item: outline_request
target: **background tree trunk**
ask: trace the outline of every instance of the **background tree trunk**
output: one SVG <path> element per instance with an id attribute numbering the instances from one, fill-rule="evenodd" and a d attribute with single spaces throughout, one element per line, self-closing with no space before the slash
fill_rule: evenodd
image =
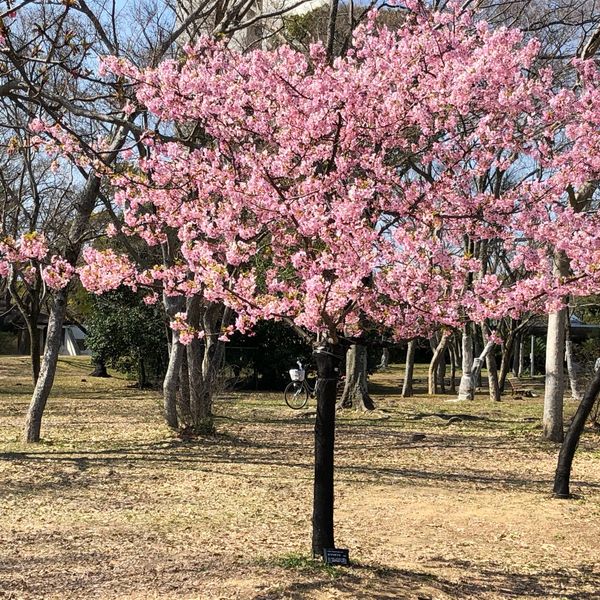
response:
<path id="1" fill-rule="evenodd" d="M 62 332 L 67 302 L 67 291 L 65 287 L 55 293 L 52 308 L 49 315 L 48 330 L 44 355 L 38 379 L 35 387 L 26 418 L 23 439 L 27 443 L 35 443 L 40 441 L 41 427 L 43 413 L 53 385 L 62 337 Z"/>
<path id="2" fill-rule="evenodd" d="M 457 393 L 456 386 L 456 372 L 457 358 L 455 348 L 453 342 L 451 338 L 449 345 L 448 343 L 448 348 L 450 360 L 450 386 L 449 393 L 453 395 Z"/>
<path id="3" fill-rule="evenodd" d="M 573 344 L 570 334 L 570 329 L 567 325 L 565 344 L 565 352 L 567 369 L 572 397 L 580 402 L 585 394 L 585 385 L 583 380 L 581 367 L 575 358 Z"/>
<path id="4" fill-rule="evenodd" d="M 564 385 L 564 366 L 565 332 L 567 313 L 567 309 L 549 314 L 546 347 L 546 374 L 543 419 L 543 434 L 546 439 L 557 442 L 563 442 L 563 407 Z"/>
<path id="5" fill-rule="evenodd" d="M 462 373 L 459 386 L 458 397 L 459 401 L 474 399 L 474 383 L 472 375 L 472 370 L 474 357 L 473 350 L 473 342 L 468 325 L 465 325 L 462 334 Z"/>
<path id="6" fill-rule="evenodd" d="M 94 369 L 89 375 L 93 377 L 106 378 L 110 377 L 107 371 L 106 365 L 104 361 L 101 357 L 99 357 L 93 360 Z"/>
<path id="7" fill-rule="evenodd" d="M 350 346 L 346 354 L 346 375 L 343 393 L 337 405 L 338 408 L 349 408 L 353 406 L 358 410 L 367 411 L 375 409 L 374 403 L 368 392 L 367 367 L 367 347 L 357 344 Z"/>
<path id="8" fill-rule="evenodd" d="M 413 339 L 408 344 L 406 357 L 404 379 L 402 391 L 402 397 L 407 398 L 413 396 L 413 385 L 414 363 L 415 353 L 417 340 Z"/>
<path id="9" fill-rule="evenodd" d="M 488 386 L 490 399 L 493 401 L 501 401 L 501 395 L 498 376 L 497 364 L 495 354 L 490 348 L 485 359 L 488 372 Z M 486 348 L 490 342 L 485 326 L 482 326 L 481 330 L 484 343 Z M 508 365 L 510 361 L 509 360 L 510 354 L 508 354 L 506 364 Z"/>
<path id="10" fill-rule="evenodd" d="M 519 377 L 519 365 L 521 361 L 522 346 L 521 341 L 521 337 L 520 335 L 515 339 L 513 344 L 514 348 L 512 360 L 512 373 L 514 377 Z"/>
<path id="11" fill-rule="evenodd" d="M 594 377 L 583 398 L 578 408 L 568 429 L 563 443 L 560 450 L 555 477 L 553 489 L 554 495 L 558 498 L 570 498 L 570 477 L 574 455 L 586 422 L 596 401 L 597 397 L 600 392 L 600 369 L 595 372 Z"/>
<path id="12" fill-rule="evenodd" d="M 177 429 L 179 425 L 178 421 L 177 400 L 177 393 L 180 386 L 181 378 L 181 368 L 183 357 L 187 350 L 179 340 L 179 332 L 174 330 L 171 332 L 171 342 L 169 354 L 169 360 L 163 383 L 163 401 L 164 417 L 167 424 L 171 429 Z M 175 314 L 181 311 L 186 307 L 182 298 L 170 297 L 165 294 L 163 297 L 163 303 L 168 317 L 173 318 Z"/>
<path id="13" fill-rule="evenodd" d="M 49 318 L 47 338 L 40 373 L 35 387 L 26 419 L 24 431 L 24 441 L 29 442 L 38 442 L 40 438 L 41 424 L 42 417 L 54 380 L 62 338 L 62 329 L 66 313 L 66 309 L 69 285 L 54 294 L 54 301 Z M 73 265 L 77 263 L 88 226 L 90 217 L 99 196 L 101 179 L 93 173 L 89 173 L 84 187 L 76 202 L 76 213 L 69 228 L 68 239 L 63 254 L 64 258 Z M 115 160 L 117 153 L 127 138 L 127 131 L 121 127 L 117 132 L 111 145 L 111 151 L 105 157 L 106 165 Z"/>
<path id="14" fill-rule="evenodd" d="M 389 361 L 390 355 L 389 348 L 386 347 L 382 349 L 382 354 L 381 358 L 380 363 L 377 368 L 379 370 L 384 370 L 388 368 L 389 366 Z"/>
<path id="15" fill-rule="evenodd" d="M 436 347 L 435 348 L 433 356 L 429 366 L 428 387 L 428 391 L 429 395 L 437 394 L 439 390 L 439 365 L 441 360 L 442 360 L 449 337 L 449 333 L 445 332 L 441 334 L 441 335 Z"/>
<path id="16" fill-rule="evenodd" d="M 164 378 L 163 385 L 163 394 L 164 416 L 167 425 L 172 429 L 177 429 L 179 424 L 177 410 L 177 395 L 180 378 L 181 364 L 185 352 L 185 348 L 179 341 L 179 335 L 177 331 L 173 331 L 167 371 Z"/>
<path id="17" fill-rule="evenodd" d="M 525 370 L 525 338 L 521 335 L 519 339 L 519 360 L 517 376 L 519 378 L 523 377 Z"/>

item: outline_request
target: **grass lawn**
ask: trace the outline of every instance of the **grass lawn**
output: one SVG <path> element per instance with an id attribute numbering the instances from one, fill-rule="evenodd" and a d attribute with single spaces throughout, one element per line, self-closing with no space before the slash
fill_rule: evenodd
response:
<path id="1" fill-rule="evenodd" d="M 161 422 L 159 393 L 130 388 L 131 383 L 117 376 L 103 381 L 89 377 L 89 359 L 62 358 L 57 383 L 43 423 L 43 444 L 24 447 L 18 440 L 31 388 L 26 357 L 0 357 L 0 599 L 291 599 L 600 598 L 600 433 L 586 432 L 575 460 L 573 489 L 579 498 L 567 502 L 550 498 L 557 448 L 539 439 L 542 396 L 491 403 L 484 393 L 471 403 L 448 403 L 448 397 L 426 398 L 423 367 L 416 374 L 423 379 L 413 400 L 398 396 L 402 368 L 396 367 L 371 379 L 378 410 L 368 416 L 349 411 L 339 416 L 337 433 L 336 544 L 349 549 L 354 568 L 329 568 L 309 560 L 310 538 L 313 412 L 287 409 L 280 394 L 233 393 L 216 402 L 218 435 L 191 442 L 176 440 Z"/>

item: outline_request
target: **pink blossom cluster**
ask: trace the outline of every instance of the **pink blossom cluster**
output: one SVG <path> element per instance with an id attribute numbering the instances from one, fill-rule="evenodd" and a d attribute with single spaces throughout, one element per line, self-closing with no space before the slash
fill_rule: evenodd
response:
<path id="1" fill-rule="evenodd" d="M 130 170 L 112 177 L 127 231 L 153 245 L 164 243 L 174 230 L 180 242 L 179 264 L 137 272 L 130 259 L 107 252 L 87 251 L 80 277 L 88 289 L 99 292 L 122 285 L 163 285 L 168 295 L 197 295 L 227 304 L 238 312 L 238 327 L 249 327 L 258 319 L 287 317 L 313 331 L 357 333 L 368 323 L 392 329 L 398 337 L 409 337 L 437 326 L 454 327 L 465 321 L 518 315 L 527 310 L 547 311 L 561 304 L 566 294 L 587 294 L 600 291 L 600 218 L 594 211 L 579 212 L 571 197 L 583 184 L 600 179 L 600 76 L 591 61 L 578 63 L 582 86 L 558 90 L 551 72 L 530 70 L 540 47 L 536 40 L 525 44 L 519 31 L 474 23 L 469 12 L 431 12 L 415 1 L 403 27 L 394 32 L 370 23 L 358 29 L 349 54 L 329 65 L 322 47 L 316 44 L 307 57 L 287 47 L 240 55 L 207 38 L 189 49 L 185 61 L 166 61 L 155 69 L 140 70 L 120 58 L 106 58 L 103 72 L 128 78 L 136 86 L 138 103 L 166 125 L 194 123 L 208 141 L 196 147 L 148 134 L 141 143 L 152 149 Z M 560 250 L 570 263 L 570 277 L 558 277 L 552 261 Z M 187 342 L 196 335 L 180 315 L 172 325 Z"/>
<path id="2" fill-rule="evenodd" d="M 45 267 L 42 271 L 42 277 L 47 286 L 56 290 L 62 289 L 68 285 L 75 272 L 75 268 L 67 261 L 59 256 L 53 255 L 50 260 L 50 264 Z"/>

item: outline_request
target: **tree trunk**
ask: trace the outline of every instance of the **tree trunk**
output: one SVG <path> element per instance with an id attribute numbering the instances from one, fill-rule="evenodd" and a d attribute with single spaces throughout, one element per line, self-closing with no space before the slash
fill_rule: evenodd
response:
<path id="1" fill-rule="evenodd" d="M 55 292 L 53 305 L 49 315 L 47 339 L 42 363 L 38 379 L 35 387 L 26 418 L 23 438 L 25 443 L 35 443 L 40 441 L 41 425 L 44 410 L 53 385 L 62 337 L 62 332 L 67 302 L 67 293 L 66 288 Z"/>
<path id="2" fill-rule="evenodd" d="M 368 392 L 367 369 L 367 347 L 354 344 L 348 350 L 346 356 L 346 375 L 343 393 L 337 405 L 337 408 L 349 408 L 353 406 L 358 410 L 365 411 L 373 410 L 375 407 L 374 403 Z"/>
<path id="3" fill-rule="evenodd" d="M 556 498 L 570 498 L 570 492 L 569 485 L 573 458 L 587 419 L 591 412 L 597 397 L 600 392 L 600 369 L 595 372 L 594 377 L 583 398 L 578 408 L 568 429 L 563 443 L 560 450 L 555 477 L 553 491 Z"/>
<path id="4" fill-rule="evenodd" d="M 384 370 L 388 368 L 389 366 L 389 361 L 390 355 L 389 348 L 386 347 L 382 349 L 382 354 L 381 358 L 380 363 L 377 368 L 379 370 Z"/>
<path id="5" fill-rule="evenodd" d="M 512 373 L 514 377 L 519 377 L 519 365 L 521 361 L 521 354 L 522 350 L 521 339 L 520 335 L 514 340 L 513 345 L 514 347 L 512 365 Z"/>
<path id="6" fill-rule="evenodd" d="M 517 353 L 517 349 L 515 346 L 515 336 L 514 332 L 510 332 L 507 337 L 502 348 L 502 353 L 500 369 L 498 376 L 498 387 L 500 393 L 504 392 L 506 381 L 511 364 L 511 353 L 513 358 L 513 366 L 514 364 L 514 359 Z"/>
<path id="7" fill-rule="evenodd" d="M 519 360 L 517 376 L 519 378 L 523 377 L 525 370 L 525 340 L 523 336 L 519 336 Z"/>
<path id="8" fill-rule="evenodd" d="M 489 396 L 492 401 L 500 401 L 501 397 L 496 358 L 494 353 L 490 348 L 485 359 L 488 372 L 488 380 Z M 481 327 L 483 340 L 486 346 L 490 343 L 488 335 L 485 326 Z M 509 360 L 507 357 L 506 363 L 508 364 Z"/>
<path id="9" fill-rule="evenodd" d="M 582 400 L 586 391 L 581 372 L 582 370 L 574 355 L 573 343 L 571 339 L 569 327 L 567 326 L 565 344 L 565 353 L 569 380 L 572 397 L 578 401 Z"/>
<path id="10" fill-rule="evenodd" d="M 485 345 L 480 355 L 469 364 L 465 362 L 465 356 L 469 354 L 473 357 L 473 350 L 468 348 L 469 344 L 465 344 L 465 335 L 463 332 L 463 375 L 461 381 L 458 400 L 473 400 L 475 395 L 476 383 L 480 378 L 482 365 L 484 361 L 493 349 L 494 345 L 494 341 L 488 341 Z M 465 367 L 469 375 L 469 380 L 465 382 Z"/>
<path id="11" fill-rule="evenodd" d="M 187 346 L 187 357 L 190 393 L 190 402 L 191 426 L 194 432 L 198 434 L 212 433 L 214 428 L 210 399 L 202 376 L 203 352 L 203 344 L 195 337 Z M 202 309 L 200 297 L 192 297 L 187 300 L 187 315 L 189 324 L 199 331 L 202 318 L 201 313 Z"/>
<path id="12" fill-rule="evenodd" d="M 428 391 L 429 395 L 437 394 L 439 390 L 438 386 L 439 382 L 438 380 L 439 376 L 439 365 L 444 353 L 449 337 L 449 333 L 445 332 L 441 335 L 439 342 L 436 347 L 431 361 L 429 366 L 428 381 Z"/>
<path id="13" fill-rule="evenodd" d="M 169 354 L 169 360 L 163 383 L 163 408 L 165 421 L 170 428 L 174 430 L 178 428 L 177 393 L 182 379 L 180 376 L 183 357 L 186 352 L 184 345 L 179 340 L 179 332 L 173 330 L 171 336 L 171 344 Z M 171 297 L 164 294 L 163 299 L 165 310 L 169 318 L 173 318 L 177 312 L 181 312 L 184 308 L 183 298 Z"/>
<path id="14" fill-rule="evenodd" d="M 471 400 L 474 398 L 474 383 L 472 375 L 472 370 L 474 357 L 473 350 L 473 341 L 469 330 L 469 326 L 465 325 L 462 334 L 462 373 L 459 386 L 458 397 L 458 401 Z"/>
<path id="15" fill-rule="evenodd" d="M 93 360 L 94 370 L 90 374 L 90 376 L 94 377 L 103 378 L 107 378 L 111 376 L 107 373 L 107 368 L 103 358 L 99 357 Z"/>
<path id="16" fill-rule="evenodd" d="M 185 348 L 179 341 L 179 335 L 177 331 L 173 331 L 168 365 L 163 382 L 163 395 L 164 417 L 167 424 L 171 429 L 177 429 L 179 425 L 177 411 L 177 394 L 181 368 L 182 359 L 185 352 Z"/>
<path id="17" fill-rule="evenodd" d="M 24 439 L 28 442 L 39 442 L 40 436 L 42 415 L 54 381 L 62 337 L 62 328 L 66 312 L 68 286 L 54 293 L 54 301 L 49 318 L 48 331 L 40 373 L 33 393 L 24 428 Z M 91 214 L 96 204 L 98 197 L 101 181 L 94 173 L 90 173 L 80 195 L 75 203 L 76 213 L 71 223 L 68 236 L 68 242 L 64 249 L 63 255 L 66 260 L 73 265 L 77 263 Z M 116 158 L 118 152 L 127 138 L 128 133 L 126 128 L 120 128 L 115 135 L 110 152 L 104 155 L 106 164 L 113 162 Z"/>
<path id="18" fill-rule="evenodd" d="M 194 297 L 188 301 L 188 320 L 191 325 L 204 333 L 204 345 L 198 339 L 194 339 L 187 347 L 188 370 L 190 385 L 190 410 L 193 428 L 196 433 L 203 434 L 211 433 L 215 430 L 212 409 L 214 395 L 217 390 L 218 380 L 224 357 L 224 343 L 218 339 L 222 327 L 227 325 L 231 315 L 231 310 L 218 303 L 212 303 L 207 306 L 202 306 L 200 298 Z"/>
<path id="19" fill-rule="evenodd" d="M 317 368 L 318 379 L 316 392 L 317 400 L 317 411 L 315 425 L 315 462 L 313 496 L 312 535 L 312 549 L 314 557 L 322 556 L 324 548 L 334 548 L 334 457 L 335 435 L 336 390 L 342 353 L 339 345 L 326 345 L 316 349 L 314 355 Z"/>
<path id="20" fill-rule="evenodd" d="M 451 341 L 448 346 L 450 361 L 450 386 L 449 393 L 453 395 L 457 393 L 456 386 L 456 371 L 457 359 L 454 345 Z"/>
<path id="21" fill-rule="evenodd" d="M 408 344 L 406 358 L 404 379 L 402 391 L 402 397 L 407 398 L 413 396 L 413 384 L 414 362 L 417 339 L 413 339 Z"/>
<path id="22" fill-rule="evenodd" d="M 546 353 L 546 375 L 543 420 L 543 434 L 546 439 L 557 442 L 562 442 L 564 436 L 563 427 L 564 366 L 565 332 L 567 313 L 566 308 L 549 315 L 548 322 Z"/>

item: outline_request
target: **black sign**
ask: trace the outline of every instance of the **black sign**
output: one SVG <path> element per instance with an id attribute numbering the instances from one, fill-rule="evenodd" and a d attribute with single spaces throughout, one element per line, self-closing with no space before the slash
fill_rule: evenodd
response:
<path id="1" fill-rule="evenodd" d="M 349 566 L 349 549 L 343 549 L 325 548 L 323 551 L 323 557 L 326 564 L 333 565 L 342 565 Z"/>

